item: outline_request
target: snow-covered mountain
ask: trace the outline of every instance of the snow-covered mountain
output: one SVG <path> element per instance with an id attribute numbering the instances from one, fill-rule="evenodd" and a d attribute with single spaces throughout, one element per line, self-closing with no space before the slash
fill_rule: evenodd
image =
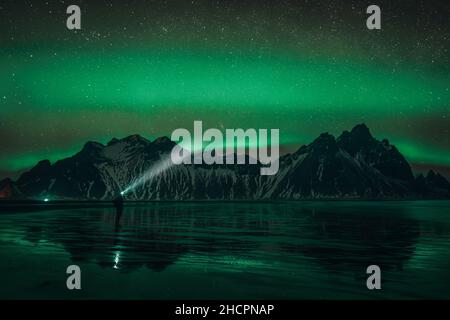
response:
<path id="1" fill-rule="evenodd" d="M 368 128 L 363 123 L 344 133 L 337 138 L 325 132 L 309 145 L 303 146 L 295 153 L 281 156 L 278 174 L 271 176 L 260 176 L 260 165 L 172 165 L 170 153 L 175 143 L 163 136 L 152 142 L 136 134 L 122 139 L 113 139 L 106 145 L 96 142 L 89 142 L 75 155 L 52 164 L 47 160 L 40 161 L 35 167 L 21 175 L 17 182 L 6 179 L 0 182 L 0 194 L 5 198 L 35 198 L 107 200 L 115 198 L 120 192 L 126 190 L 125 198 L 131 200 L 223 200 L 310 199 L 385 198 L 446 197 L 450 196 L 450 185 L 445 178 L 432 172 L 427 175 L 414 178 L 410 166 L 400 152 L 386 140 L 379 141 L 372 137 Z"/>

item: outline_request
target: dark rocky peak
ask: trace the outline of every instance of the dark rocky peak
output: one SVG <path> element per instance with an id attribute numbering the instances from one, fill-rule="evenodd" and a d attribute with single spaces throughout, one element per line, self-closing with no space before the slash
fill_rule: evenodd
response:
<path id="1" fill-rule="evenodd" d="M 351 135 L 349 131 L 348 130 L 344 130 L 342 133 L 337 139 L 338 142 L 344 140 L 349 139 Z"/>
<path id="2" fill-rule="evenodd" d="M 42 160 L 38 162 L 35 167 L 34 167 L 30 170 L 37 172 L 41 172 L 46 170 L 50 168 L 51 166 L 51 162 L 48 160 Z"/>
<path id="3" fill-rule="evenodd" d="M 359 124 L 354 127 L 350 132 L 345 131 L 339 136 L 337 140 L 338 146 L 346 151 L 353 156 L 359 151 L 366 148 L 371 148 L 376 141 L 371 134 L 369 128 L 364 124 Z"/>
<path id="4" fill-rule="evenodd" d="M 450 184 L 446 178 L 440 174 L 438 173 L 436 173 L 432 170 L 430 170 L 427 175 L 426 178 L 426 183 L 431 185 L 434 187 L 443 189 L 450 190 Z"/>
<path id="5" fill-rule="evenodd" d="M 307 153 L 309 150 L 308 146 L 306 145 L 302 145 L 297 151 L 293 153 L 293 156 L 295 156 Z"/>
<path id="6" fill-rule="evenodd" d="M 159 137 L 152 142 L 152 145 L 157 146 L 168 146 L 172 147 L 177 144 L 171 140 L 167 137 L 165 136 L 161 136 L 163 137 Z"/>
<path id="7" fill-rule="evenodd" d="M 51 164 L 49 160 L 41 160 L 30 170 L 24 173 L 19 177 L 18 182 L 19 184 L 23 182 L 24 181 L 30 180 L 35 178 L 49 174 L 49 173 L 51 169 Z"/>
<path id="8" fill-rule="evenodd" d="M 150 143 L 150 141 L 138 134 L 133 134 L 121 139 L 113 138 L 107 143 L 107 146 L 111 146 L 118 143 L 123 142 L 131 144 L 144 144 L 146 145 Z"/>
<path id="9" fill-rule="evenodd" d="M 80 156 L 94 156 L 98 155 L 105 146 L 102 144 L 98 142 L 92 141 L 86 142 L 82 149 L 77 155 Z"/>
<path id="10" fill-rule="evenodd" d="M 150 141 L 138 134 L 135 134 L 128 136 L 122 139 L 121 140 L 121 141 L 129 143 L 147 144 L 151 142 Z"/>
<path id="11" fill-rule="evenodd" d="M 369 128 L 365 125 L 367 124 L 362 123 L 357 125 L 351 130 L 350 135 L 355 138 L 358 138 L 362 140 L 369 140 L 373 139 L 373 136 L 371 134 Z"/>
<path id="12" fill-rule="evenodd" d="M 86 142 L 82 149 L 82 151 L 84 151 L 88 152 L 102 150 L 104 147 L 104 145 L 98 142 L 92 141 Z"/>
<path id="13" fill-rule="evenodd" d="M 120 141 L 120 140 L 114 137 L 114 138 L 111 139 L 107 144 L 107 146 L 110 146 L 115 144 Z"/>
<path id="14" fill-rule="evenodd" d="M 72 157 L 67 159 L 59 160 L 55 165 L 59 166 L 61 165 L 61 161 L 69 160 L 85 162 L 94 161 L 94 162 L 102 157 L 101 154 L 102 150 L 106 147 L 102 144 L 94 141 L 88 141 L 83 147 L 81 151 L 76 154 Z"/>
<path id="15" fill-rule="evenodd" d="M 316 153 L 334 153 L 338 150 L 336 140 L 334 136 L 328 133 L 322 133 L 320 136 L 309 145 L 307 147 L 309 152 Z"/>
<path id="16" fill-rule="evenodd" d="M 327 132 L 320 134 L 320 136 L 313 141 L 311 145 L 322 144 L 336 143 L 335 142 L 335 137 Z"/>
<path id="17" fill-rule="evenodd" d="M 387 148 L 391 147 L 391 145 L 388 139 L 383 139 L 381 142 L 381 143 L 383 146 L 383 147 Z"/>
<path id="18" fill-rule="evenodd" d="M 157 138 L 152 142 L 153 144 L 168 143 L 173 141 L 169 139 L 169 138 L 165 136 L 162 136 Z"/>
<path id="19" fill-rule="evenodd" d="M 426 176 L 427 181 L 428 180 L 431 180 L 435 179 L 436 175 L 436 174 L 433 170 L 429 170 Z"/>

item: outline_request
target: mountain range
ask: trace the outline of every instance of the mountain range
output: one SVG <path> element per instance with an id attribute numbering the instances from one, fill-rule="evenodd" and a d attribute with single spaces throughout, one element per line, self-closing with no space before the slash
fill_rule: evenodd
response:
<path id="1" fill-rule="evenodd" d="M 290 200 L 311 199 L 403 199 L 450 198 L 450 183 L 441 175 L 432 171 L 425 175 L 414 176 L 410 166 L 403 155 L 387 139 L 380 141 L 374 138 L 365 124 L 359 124 L 350 131 L 345 131 L 337 138 L 327 133 L 322 134 L 310 144 L 302 146 L 296 152 L 280 156 L 280 169 L 275 176 L 260 176 L 260 164 L 232 165 L 170 165 L 170 153 L 175 143 L 165 136 L 151 142 L 139 135 L 132 135 L 122 139 L 113 139 L 105 145 L 97 142 L 87 142 L 81 151 L 71 157 L 51 163 L 47 160 L 41 161 L 14 181 L 8 178 L 0 181 L 0 199 L 36 199 L 111 200 L 126 189 L 125 198 L 129 200 L 255 200 L 278 199 Z"/>

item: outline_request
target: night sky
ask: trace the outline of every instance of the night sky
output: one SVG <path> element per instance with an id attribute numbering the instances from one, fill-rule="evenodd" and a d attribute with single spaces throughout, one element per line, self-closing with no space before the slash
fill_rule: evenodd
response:
<path id="1" fill-rule="evenodd" d="M 326 131 L 336 135 L 362 122 L 366 123 L 376 138 L 387 138 L 397 146 L 418 171 L 435 167 L 449 177 L 450 159 L 450 38 L 450 6 L 447 1 L 268 1 L 42 1 L 0 0 L 0 179 L 6 176 L 13 177 L 43 159 L 55 160 L 74 154 L 88 140 L 104 142 L 137 133 L 151 139 L 163 135 L 169 136 L 174 128 L 192 128 L 193 120 L 203 120 L 204 127 L 227 128 L 279 128 L 283 150 L 294 150 Z M 371 4 L 380 5 L 382 12 L 382 30 L 369 31 L 366 27 L 366 7 Z M 82 29 L 74 32 L 66 28 L 66 7 L 72 4 L 80 5 L 82 12 Z"/>

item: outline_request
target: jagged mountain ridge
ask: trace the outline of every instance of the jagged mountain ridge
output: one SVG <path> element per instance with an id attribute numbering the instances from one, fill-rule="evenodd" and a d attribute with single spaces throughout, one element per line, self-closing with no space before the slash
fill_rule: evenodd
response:
<path id="1" fill-rule="evenodd" d="M 414 178 L 411 168 L 401 153 L 388 140 L 378 141 L 371 134 L 366 125 L 360 123 L 350 131 L 345 131 L 337 138 L 325 132 L 309 145 L 303 146 L 293 153 L 280 157 L 280 169 L 275 176 L 260 176 L 260 165 L 170 165 L 170 153 L 175 143 L 165 137 L 150 141 L 138 135 L 134 135 L 121 139 L 113 139 L 105 145 L 97 142 L 87 142 L 80 152 L 71 157 L 60 160 L 52 164 L 47 160 L 40 161 L 35 167 L 21 175 L 17 181 L 7 179 L 0 181 L 0 194 L 5 198 L 36 198 L 110 200 L 127 188 L 126 198 L 132 200 L 209 200 L 318 199 L 448 197 L 450 193 L 450 185 L 445 178 L 431 171 L 428 175 Z"/>

